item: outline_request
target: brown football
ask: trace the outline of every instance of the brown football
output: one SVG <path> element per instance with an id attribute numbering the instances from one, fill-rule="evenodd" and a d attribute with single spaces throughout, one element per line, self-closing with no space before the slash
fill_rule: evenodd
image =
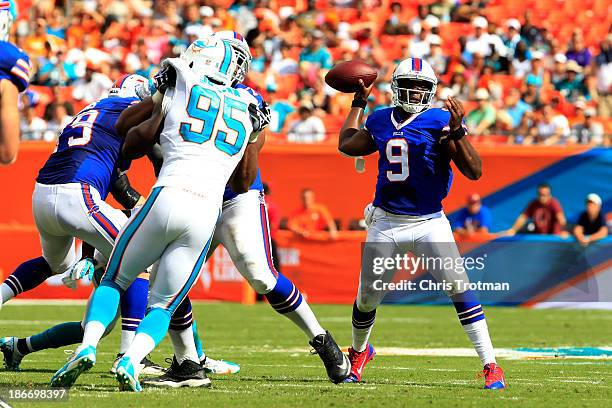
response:
<path id="1" fill-rule="evenodd" d="M 362 79 L 366 87 L 372 84 L 376 79 L 378 74 L 376 70 L 365 62 L 357 60 L 348 61 L 342 62 L 334 66 L 325 76 L 325 82 L 333 88 L 341 92 L 348 93 L 353 93 L 359 91 L 359 79 Z"/>

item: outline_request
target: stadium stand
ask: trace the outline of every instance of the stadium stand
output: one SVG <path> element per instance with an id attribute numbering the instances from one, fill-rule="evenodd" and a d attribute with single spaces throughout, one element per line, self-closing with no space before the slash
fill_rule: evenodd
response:
<path id="1" fill-rule="evenodd" d="M 287 144 L 287 127 L 297 118 L 299 107 L 308 106 L 325 122 L 326 138 L 321 143 L 333 143 L 351 99 L 323 85 L 322 77 L 333 64 L 342 60 L 359 58 L 375 66 L 380 74 L 368 107 L 370 111 L 389 102 L 389 81 L 395 62 L 411 55 L 421 55 L 437 68 L 439 74 L 438 99 L 453 95 L 463 99 L 468 111 L 477 108 L 475 97 L 479 88 L 487 89 L 497 119 L 491 128 L 476 138 L 477 142 L 493 144 L 574 144 L 609 145 L 612 128 L 612 44 L 610 3 L 604 0 L 548 0 L 517 2 L 502 0 L 479 1 L 299 0 L 215 0 L 42 1 L 19 0 L 20 19 L 15 26 L 15 42 L 29 53 L 34 67 L 33 86 L 22 101 L 32 106 L 37 117 L 48 122 L 44 115 L 47 104 L 52 102 L 54 85 L 76 111 L 103 94 L 104 85 L 122 73 L 154 74 L 162 58 L 177 56 L 193 39 L 219 30 L 230 29 L 242 32 L 250 43 L 254 58 L 248 82 L 271 102 L 276 131 L 269 140 Z M 559 139 L 537 134 L 548 106 L 552 106 L 555 116 L 562 116 L 569 125 L 559 130 Z M 525 108 L 516 121 L 504 121 L 509 91 L 517 88 Z M 580 127 L 580 135 L 574 129 L 585 122 L 585 116 L 589 116 L 589 125 Z M 25 120 L 21 127 L 27 133 L 29 124 Z"/>

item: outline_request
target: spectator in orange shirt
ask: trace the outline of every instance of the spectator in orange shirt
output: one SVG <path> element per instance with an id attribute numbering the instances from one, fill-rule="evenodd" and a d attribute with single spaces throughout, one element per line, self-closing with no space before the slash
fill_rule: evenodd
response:
<path id="1" fill-rule="evenodd" d="M 328 230 L 332 239 L 335 239 L 337 235 L 337 229 L 334 221 L 329 211 L 325 205 L 315 202 L 315 197 L 314 192 L 307 188 L 303 190 L 301 195 L 303 207 L 295 211 L 293 215 L 288 221 L 288 229 L 304 238 L 308 238 L 312 232 Z"/>
<path id="2" fill-rule="evenodd" d="M 49 40 L 47 32 L 47 22 L 43 19 L 37 19 L 35 23 L 34 33 L 26 38 L 24 45 L 25 49 L 30 57 L 31 58 L 36 58 L 44 56 L 46 52 L 46 44 Z"/>

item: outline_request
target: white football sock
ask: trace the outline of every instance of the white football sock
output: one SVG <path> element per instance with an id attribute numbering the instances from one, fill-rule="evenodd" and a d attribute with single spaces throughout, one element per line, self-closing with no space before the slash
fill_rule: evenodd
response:
<path id="1" fill-rule="evenodd" d="M 352 326 L 352 347 L 356 352 L 361 352 L 365 350 L 369 340 L 369 338 L 373 328 L 373 324 L 368 327 L 363 329 L 358 329 Z"/>
<path id="2" fill-rule="evenodd" d="M 8 300 L 12 299 L 15 295 L 12 289 L 5 283 L 4 283 L 0 286 L 0 290 L 1 302 L 2 304 L 6 303 Z"/>
<path id="3" fill-rule="evenodd" d="M 136 334 L 134 339 L 128 350 L 125 353 L 124 357 L 129 357 L 132 361 L 132 365 L 133 363 L 136 368 L 144 358 L 155 349 L 155 344 L 154 339 L 149 335 L 143 332 L 141 332 Z"/>
<path id="4" fill-rule="evenodd" d="M 310 341 L 319 334 L 325 334 L 325 330 L 320 325 L 318 321 L 307 302 L 304 299 L 301 304 L 293 311 L 283 314 L 299 327 L 308 337 Z"/>
<path id="5" fill-rule="evenodd" d="M 184 360 L 188 359 L 195 362 L 199 362 L 200 360 L 196 350 L 192 327 L 191 326 L 183 330 L 173 330 L 171 329 L 168 331 L 171 339 L 175 356 L 178 363 L 181 364 Z"/>
<path id="6" fill-rule="evenodd" d="M 118 353 L 123 354 L 126 352 L 133 341 L 135 336 L 135 330 L 127 331 L 129 330 L 122 330 L 121 333 L 120 349 Z"/>
<path id="7" fill-rule="evenodd" d="M 106 329 L 102 323 L 98 321 L 90 321 L 85 325 L 83 338 L 82 347 L 92 346 L 95 348 L 104 334 Z"/>
<path id="8" fill-rule="evenodd" d="M 463 328 L 473 345 L 481 360 L 483 366 L 489 363 L 495 363 L 496 361 L 494 351 L 487 326 L 486 319 L 484 319 L 479 321 L 469 324 L 463 326 Z"/>

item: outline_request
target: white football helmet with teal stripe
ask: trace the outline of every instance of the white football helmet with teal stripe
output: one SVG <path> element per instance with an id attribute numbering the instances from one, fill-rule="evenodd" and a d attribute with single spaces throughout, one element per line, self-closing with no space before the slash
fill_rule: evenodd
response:
<path id="1" fill-rule="evenodd" d="M 15 4 L 13 0 L 0 0 L 0 41 L 8 41 L 9 37 L 10 29 L 14 21 L 17 17 L 17 12 Z"/>
<path id="2" fill-rule="evenodd" d="M 391 86 L 393 96 L 392 100 L 394 106 L 398 106 L 410 113 L 418 113 L 430 107 L 435 94 L 438 81 L 434 70 L 428 62 L 419 58 L 407 58 L 399 63 L 393 72 Z"/>
<path id="3" fill-rule="evenodd" d="M 236 55 L 238 67 L 234 75 L 234 84 L 241 83 L 245 78 L 250 68 L 252 57 L 248 43 L 240 33 L 234 31 L 226 30 L 214 33 L 213 36 L 220 39 L 229 41 Z"/>
<path id="4" fill-rule="evenodd" d="M 232 46 L 229 41 L 211 36 L 202 39 L 196 40 L 181 54 L 180 58 L 186 62 L 194 73 L 199 76 L 208 78 L 214 82 L 227 86 L 231 86 L 236 73 L 238 69 L 236 54 Z"/>

